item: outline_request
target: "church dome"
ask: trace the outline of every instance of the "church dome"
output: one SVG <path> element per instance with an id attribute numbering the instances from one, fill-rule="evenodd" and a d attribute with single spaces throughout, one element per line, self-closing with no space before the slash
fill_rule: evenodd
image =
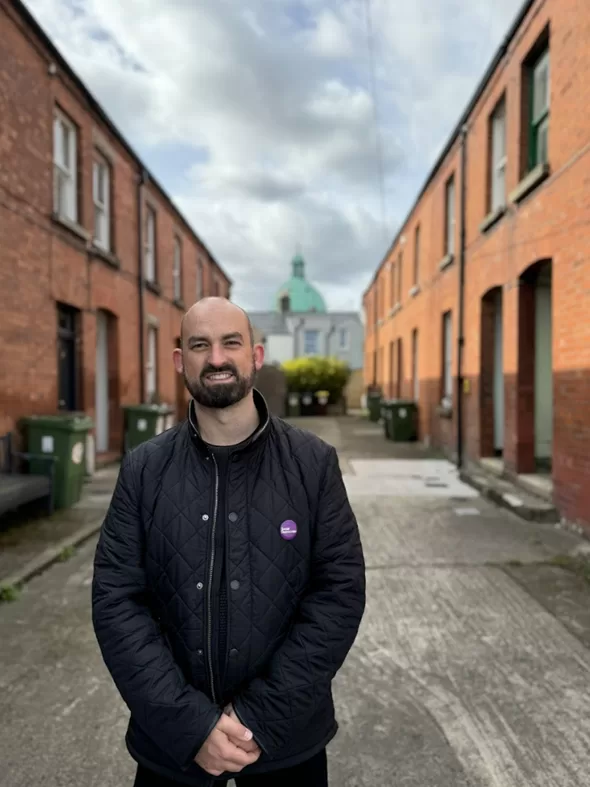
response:
<path id="1" fill-rule="evenodd" d="M 285 313 L 307 313 L 311 312 L 326 313 L 327 309 L 324 299 L 317 289 L 305 279 L 305 261 L 299 253 L 292 259 L 292 274 L 290 279 L 279 288 L 276 299 L 276 310 Z"/>

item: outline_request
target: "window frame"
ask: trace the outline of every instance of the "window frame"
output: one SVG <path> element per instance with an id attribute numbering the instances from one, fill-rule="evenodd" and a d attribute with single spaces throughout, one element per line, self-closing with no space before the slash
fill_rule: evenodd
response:
<path id="1" fill-rule="evenodd" d="M 314 356 L 318 355 L 319 351 L 320 337 L 320 331 L 316 329 L 304 329 L 303 342 L 303 355 L 308 356 Z M 313 335 L 316 341 L 315 345 L 315 349 L 311 352 L 308 348 L 308 336 Z"/>
<path id="2" fill-rule="evenodd" d="M 173 265 L 172 269 L 173 281 L 173 298 L 176 303 L 182 303 L 183 285 L 182 265 L 183 253 L 182 241 L 179 235 L 175 233 L 174 237 L 173 256 Z"/>
<path id="3" fill-rule="evenodd" d="M 67 115 L 56 106 L 54 110 L 53 121 L 53 208 L 56 215 L 60 218 L 78 225 L 80 211 L 78 193 L 78 166 L 79 128 Z M 64 151 L 64 140 L 63 131 L 64 127 L 68 132 L 72 147 L 68 146 L 68 164 L 59 160 L 58 147 L 62 155 Z M 70 206 L 66 205 L 64 210 L 62 205 L 64 192 L 61 185 L 65 182 L 68 188 Z M 61 136 L 61 145 L 58 145 L 58 126 L 62 129 Z M 68 211 L 69 207 L 73 210 L 71 216 Z"/>
<path id="4" fill-rule="evenodd" d="M 550 111 L 550 79 L 551 75 L 550 64 L 550 50 L 548 42 L 529 66 L 529 106 L 528 129 L 528 158 L 529 172 L 540 166 L 548 163 L 548 142 Z M 541 111 L 537 112 L 535 105 L 537 93 L 537 76 L 542 69 L 546 69 L 546 103 Z M 538 147 L 542 126 L 546 136 L 547 141 L 544 158 L 540 156 Z"/>
<path id="5" fill-rule="evenodd" d="M 341 351 L 346 351 L 350 349 L 350 333 L 349 329 L 345 326 L 338 327 L 338 349 Z M 342 338 L 344 334 L 346 340 L 343 344 Z"/>
<path id="6" fill-rule="evenodd" d="M 445 184 L 445 219 L 444 254 L 450 256 L 454 256 L 455 252 L 456 218 L 456 195 L 455 172 L 447 180 Z"/>
<path id="7" fill-rule="evenodd" d="M 506 208 L 507 198 L 507 185 L 506 181 L 507 159 L 507 125 L 506 98 L 505 93 L 497 103 L 489 117 L 489 140 L 488 173 L 489 182 L 487 200 L 489 213 Z M 495 131 L 500 118 L 502 118 L 503 128 L 502 141 L 503 155 L 498 156 L 497 144 L 498 136 Z M 501 177 L 502 183 L 501 198 L 498 197 L 498 172 L 502 173 Z"/>
<path id="8" fill-rule="evenodd" d="M 93 160 L 93 195 L 94 217 L 93 242 L 96 246 L 107 252 L 112 252 L 112 212 L 111 208 L 112 168 L 109 162 L 98 153 Z M 101 203 L 97 190 L 97 173 L 102 170 L 106 175 L 104 184 L 103 182 L 104 194 L 104 198 Z M 99 237 L 97 215 L 98 212 L 102 212 L 104 218 L 105 230 L 105 237 L 104 241 Z"/>
<path id="9" fill-rule="evenodd" d="M 155 208 L 150 203 L 146 203 L 146 209 L 144 239 L 144 269 L 143 273 L 147 284 L 157 284 L 157 213 Z"/>
<path id="10" fill-rule="evenodd" d="M 421 226 L 419 222 L 415 227 L 414 236 L 414 254 L 413 267 L 414 287 L 419 287 L 420 269 L 420 253 L 421 231 Z"/>

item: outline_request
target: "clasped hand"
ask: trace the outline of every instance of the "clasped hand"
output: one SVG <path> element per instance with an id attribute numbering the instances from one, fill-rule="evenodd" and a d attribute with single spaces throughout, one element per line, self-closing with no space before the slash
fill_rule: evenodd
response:
<path id="1" fill-rule="evenodd" d="M 218 776 L 225 772 L 232 772 L 237 773 L 257 761 L 261 753 L 260 749 L 254 740 L 252 732 L 242 725 L 230 704 L 225 710 L 215 727 L 197 754 L 195 761 L 201 768 L 211 775 Z"/>

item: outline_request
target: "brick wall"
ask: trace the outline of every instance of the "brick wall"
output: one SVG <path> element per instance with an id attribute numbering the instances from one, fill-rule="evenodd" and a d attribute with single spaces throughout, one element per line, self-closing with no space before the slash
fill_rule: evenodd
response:
<path id="1" fill-rule="evenodd" d="M 109 450 L 118 451 L 122 445 L 121 405 L 140 401 L 142 371 L 140 363 L 140 307 L 138 230 L 139 203 L 149 202 L 157 212 L 157 273 L 159 295 L 147 290 L 144 297 L 144 337 L 149 323 L 158 326 L 158 398 L 180 408 L 187 398 L 174 372 L 171 355 L 177 339 L 182 313 L 202 294 L 229 295 L 230 280 L 155 181 L 148 179 L 139 196 L 138 185 L 143 167 L 85 90 L 16 3 L 0 0 L 0 202 L 0 433 L 15 429 L 19 418 L 28 414 L 55 412 L 59 407 L 58 385 L 57 302 L 79 309 L 78 364 L 79 391 L 78 406 L 93 417 L 96 413 L 96 348 L 97 314 L 100 309 L 107 314 L 108 334 Z M 76 128 L 78 221 L 72 227 L 54 218 L 53 119 L 56 106 Z M 99 253 L 94 247 L 93 163 L 98 156 L 107 163 L 111 174 L 111 253 Z M 180 239 L 182 251 L 182 299 L 178 304 L 174 299 L 173 260 L 175 236 Z M 202 265 L 203 292 L 197 289 L 197 265 Z"/>
<path id="2" fill-rule="evenodd" d="M 551 261 L 553 438 L 552 465 L 555 503 L 565 517 L 590 526 L 590 340 L 590 116 L 587 109 L 590 99 L 590 5 L 572 0 L 540 0 L 532 5 L 467 118 L 465 320 L 464 373 L 464 449 L 469 459 L 493 454 L 492 365 L 493 361 L 491 299 L 496 291 L 502 296 L 504 395 L 504 463 L 508 473 L 534 472 L 534 286 L 532 276 L 542 261 Z M 411 393 L 411 333 L 416 328 L 419 336 L 420 434 L 453 455 L 457 448 L 456 406 L 450 418 L 440 416 L 442 365 L 442 313 L 451 309 L 453 326 L 452 369 L 457 378 L 458 256 L 445 270 L 440 270 L 444 237 L 444 187 L 451 171 L 456 171 L 456 230 L 460 232 L 460 139 L 457 135 L 379 268 L 364 298 L 367 307 L 374 302 L 376 288 L 384 294 L 378 325 L 368 312 L 365 382 L 369 381 L 373 349 L 383 349 L 387 358 L 390 342 L 403 339 L 403 392 Z M 550 57 L 549 175 L 523 198 L 514 195 L 526 169 L 527 76 L 523 65 L 538 43 L 548 38 Z M 506 101 L 506 211 L 495 223 L 482 231 L 482 222 L 490 212 L 489 185 L 490 116 L 503 95 Z M 420 292 L 410 297 L 415 226 L 421 225 Z M 394 310 L 389 264 L 397 265 L 401 251 L 404 259 L 401 309 Z M 394 387 L 395 371 L 387 362 L 379 375 L 386 390 Z"/>

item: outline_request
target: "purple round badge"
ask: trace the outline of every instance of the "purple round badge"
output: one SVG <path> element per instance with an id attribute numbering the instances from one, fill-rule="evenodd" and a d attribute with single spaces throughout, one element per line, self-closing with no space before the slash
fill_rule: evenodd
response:
<path id="1" fill-rule="evenodd" d="M 286 520 L 281 524 L 280 529 L 280 533 L 282 538 L 286 540 L 290 540 L 294 539 L 297 534 L 297 524 L 292 520 Z"/>

